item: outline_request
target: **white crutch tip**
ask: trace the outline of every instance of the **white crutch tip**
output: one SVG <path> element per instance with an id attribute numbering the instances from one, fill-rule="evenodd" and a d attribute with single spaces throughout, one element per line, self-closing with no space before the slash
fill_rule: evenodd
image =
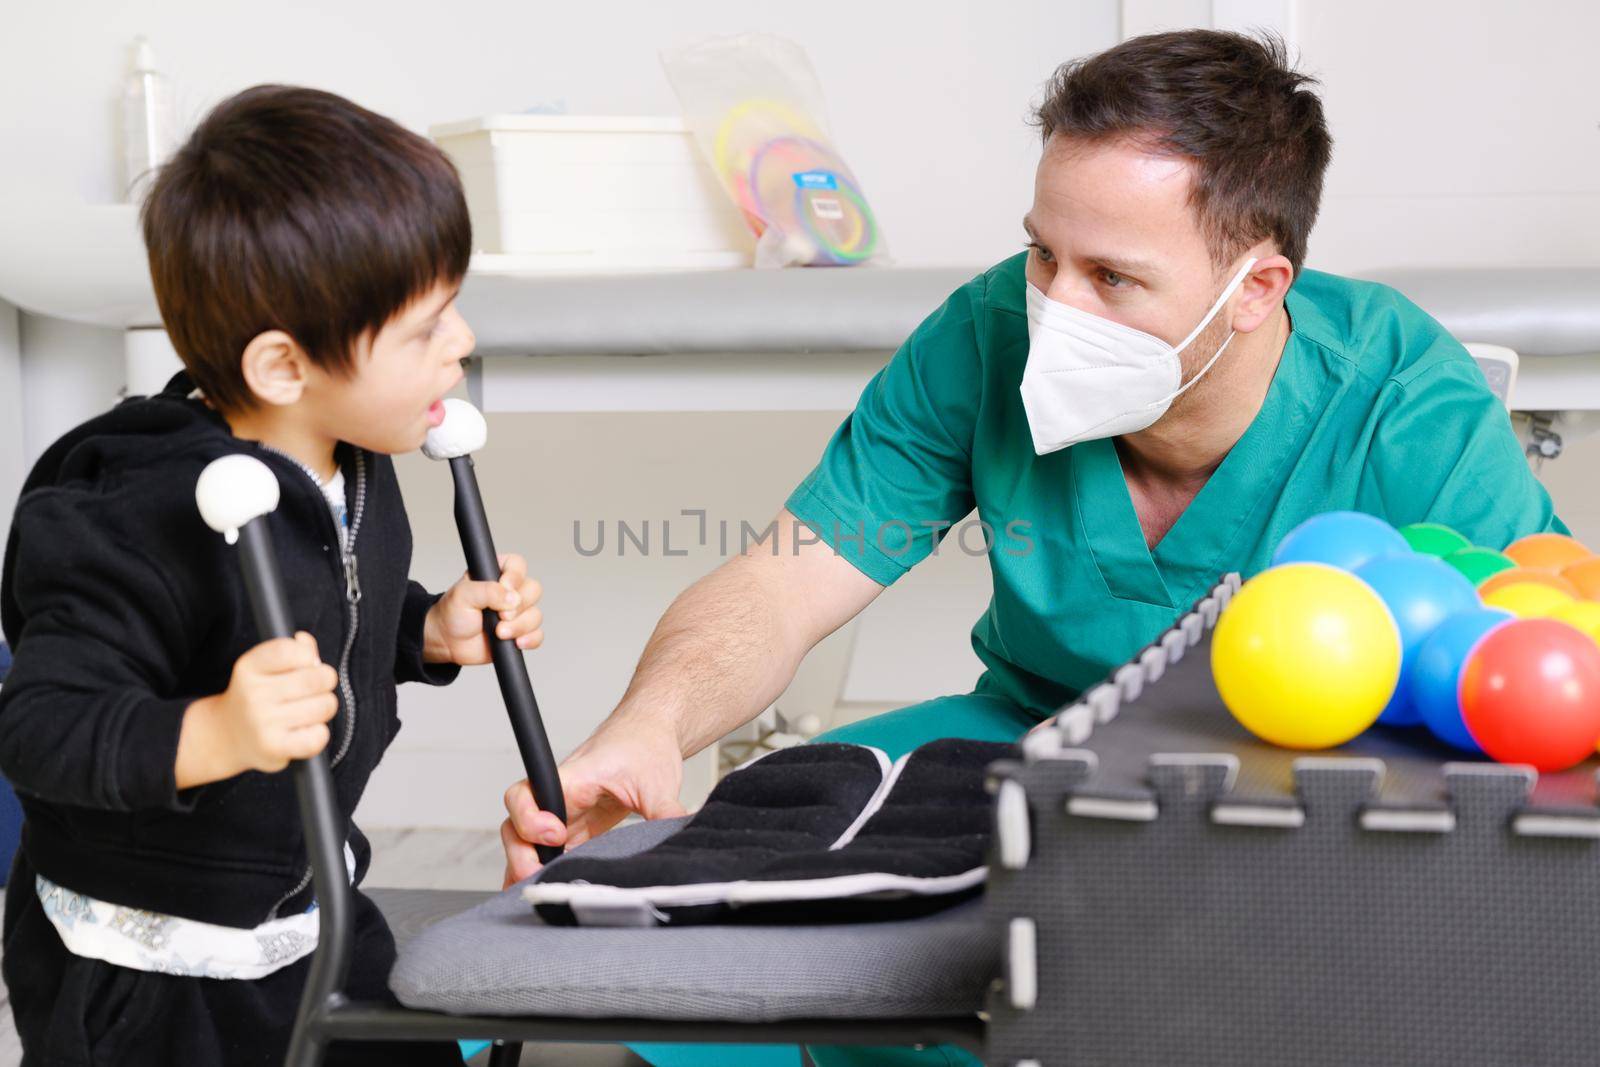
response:
<path id="1" fill-rule="evenodd" d="M 483 448 L 487 438 L 487 425 L 483 415 L 468 401 L 456 398 L 448 398 L 443 401 L 445 412 L 442 422 L 428 431 L 422 450 L 429 459 L 446 460 L 466 456 Z"/>
<path id="2" fill-rule="evenodd" d="M 239 528 L 252 520 L 275 510 L 279 502 L 280 488 L 276 475 L 261 461 L 249 455 L 233 454 L 213 461 L 202 471 L 195 488 L 196 503 L 203 519 L 210 528 L 224 535 L 230 545 L 237 540 Z"/>

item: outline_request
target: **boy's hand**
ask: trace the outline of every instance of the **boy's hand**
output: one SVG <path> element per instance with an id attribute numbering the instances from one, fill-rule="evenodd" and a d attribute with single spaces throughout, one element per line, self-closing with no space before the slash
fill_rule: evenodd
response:
<path id="1" fill-rule="evenodd" d="M 320 660 L 314 637 L 301 631 L 292 639 L 275 639 L 255 646 L 236 661 L 228 688 L 223 694 L 198 700 L 187 709 L 180 735 L 175 777 L 180 789 L 226 778 L 248 770 L 271 772 L 283 769 L 290 760 L 308 758 L 325 749 L 331 735 L 327 724 L 338 711 L 337 671 Z"/>
<path id="2" fill-rule="evenodd" d="M 491 659 L 488 641 L 484 631 L 483 610 L 494 610 L 500 615 L 494 636 L 514 640 L 520 649 L 536 648 L 542 643 L 542 614 L 537 605 L 542 593 L 539 583 L 527 577 L 526 561 L 516 553 L 498 556 L 502 572 L 499 582 L 477 582 L 464 575 L 430 610 L 425 621 L 423 658 L 426 662 L 471 665 L 487 663 Z"/>

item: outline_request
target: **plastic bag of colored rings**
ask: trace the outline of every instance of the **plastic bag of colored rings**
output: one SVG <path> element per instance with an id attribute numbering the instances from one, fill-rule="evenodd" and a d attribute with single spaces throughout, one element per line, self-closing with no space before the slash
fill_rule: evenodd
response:
<path id="1" fill-rule="evenodd" d="M 662 54 L 663 63 L 690 126 L 716 174 L 757 237 L 755 266 L 852 266 L 886 259 L 886 249 L 875 216 L 855 177 L 827 134 L 820 84 L 802 48 L 792 42 L 763 33 L 714 38 Z"/>

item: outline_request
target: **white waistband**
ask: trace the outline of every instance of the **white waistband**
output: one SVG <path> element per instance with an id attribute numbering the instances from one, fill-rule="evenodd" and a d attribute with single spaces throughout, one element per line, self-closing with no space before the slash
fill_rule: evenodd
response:
<path id="1" fill-rule="evenodd" d="M 317 946 L 319 917 L 315 902 L 302 914 L 272 919 L 252 929 L 224 926 L 100 901 L 36 876 L 36 891 L 45 912 L 69 953 L 136 970 L 174 975 L 223 979 L 257 979 L 278 971 L 312 953 Z M 348 843 L 343 850 L 348 874 L 353 879 L 356 861 Z"/>

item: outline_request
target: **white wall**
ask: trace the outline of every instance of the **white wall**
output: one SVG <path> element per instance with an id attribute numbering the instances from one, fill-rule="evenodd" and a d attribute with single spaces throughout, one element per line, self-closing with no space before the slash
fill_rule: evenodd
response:
<path id="1" fill-rule="evenodd" d="M 1336 145 L 1323 214 L 1310 247 L 1313 264 L 1349 274 L 1386 266 L 1600 265 L 1600 67 L 1594 56 L 1600 37 L 1600 6 L 1584 0 L 1542 0 L 1532 5 L 1501 0 L 1454 0 L 1449 3 L 1395 3 L 1390 0 L 1299 1 L 1298 40 L 1307 68 L 1321 75 Z"/>
<path id="2" fill-rule="evenodd" d="M 24 313 L 0 299 L 0 401 L 20 397 L 20 404 L 0 403 L 0 463 L 0 530 L 9 530 L 13 507 L 29 466 L 48 445 L 67 430 L 115 402 L 123 343 L 119 333 Z"/>
<path id="3" fill-rule="evenodd" d="M 1414 0 L 1120 0 L 1120 30 L 1125 35 L 1196 25 L 1231 28 L 1270 27 L 1285 36 L 1304 70 L 1317 76 L 1335 144 L 1321 215 L 1310 243 L 1309 265 L 1339 273 L 1358 274 L 1383 268 L 1421 266 L 1587 266 L 1600 264 L 1600 65 L 1594 61 L 1595 42 L 1600 40 L 1600 6 L 1586 0 Z"/>
<path id="4" fill-rule="evenodd" d="M 122 333 L 27 313 L 20 314 L 21 386 L 23 417 L 22 436 L 29 463 L 57 438 L 91 416 L 115 404 L 121 387 L 124 348 Z"/>
<path id="5" fill-rule="evenodd" d="M 26 469 L 23 427 L 20 420 L 0 418 L 0 530 L 8 530 L 14 502 L 21 488 Z M 21 392 L 22 364 L 19 316 L 15 308 L 0 300 L 0 398 L 17 395 Z"/>

